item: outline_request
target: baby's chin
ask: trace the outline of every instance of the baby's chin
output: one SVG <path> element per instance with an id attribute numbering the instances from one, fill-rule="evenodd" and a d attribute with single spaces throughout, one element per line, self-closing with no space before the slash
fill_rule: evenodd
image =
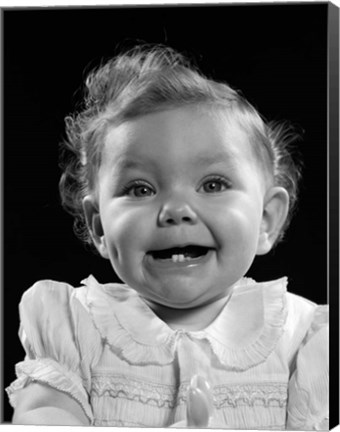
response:
<path id="1" fill-rule="evenodd" d="M 122 281 L 135 291 L 137 292 L 141 299 L 150 305 L 155 305 L 155 307 L 165 307 L 171 309 L 189 309 L 202 305 L 206 300 L 206 290 L 192 290 L 192 281 L 184 281 L 179 278 L 175 278 L 175 281 L 171 280 L 163 281 L 163 283 L 153 280 L 150 278 L 132 278 L 131 276 L 124 278 L 124 275 L 120 276 Z"/>
<path id="2" fill-rule="evenodd" d="M 161 307 L 162 308 L 183 310 L 187 309 L 191 309 L 200 305 L 200 302 L 193 300 L 184 299 L 178 298 L 172 300 L 172 299 L 159 298 L 155 296 L 149 296 L 140 294 L 140 296 L 152 309 Z"/>
<path id="3" fill-rule="evenodd" d="M 229 295 L 227 294 L 219 297 L 219 298 L 210 299 L 204 302 L 200 301 L 172 302 L 159 302 L 145 298 L 145 301 L 153 312 L 170 327 L 174 330 L 194 331 L 201 331 L 208 327 L 216 318 L 222 310 L 228 301 Z"/>
<path id="4" fill-rule="evenodd" d="M 142 274 L 128 274 L 124 281 L 124 274 L 121 278 L 126 284 L 136 291 L 145 302 L 153 308 L 165 308 L 174 310 L 186 310 L 198 308 L 203 308 L 229 295 L 229 287 L 234 284 L 225 284 L 225 278 L 216 281 L 215 285 L 210 284 L 205 278 L 194 277 L 181 274 L 175 275 L 164 275 L 163 280 L 154 277 L 142 272 Z"/>
<path id="5" fill-rule="evenodd" d="M 227 291 L 212 298 L 206 296 L 205 293 L 195 298 L 186 296 L 176 296 L 176 298 L 161 298 L 154 296 L 145 296 L 140 294 L 141 298 L 152 308 L 150 309 L 165 308 L 171 310 L 181 310 L 181 311 L 197 309 L 208 307 L 214 303 L 220 301 L 220 300 L 229 296 L 229 292 Z"/>

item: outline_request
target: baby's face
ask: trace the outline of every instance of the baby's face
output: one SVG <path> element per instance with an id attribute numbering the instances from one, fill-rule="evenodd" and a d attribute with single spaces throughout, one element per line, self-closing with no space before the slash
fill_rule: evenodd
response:
<path id="1" fill-rule="evenodd" d="M 265 191 L 264 181 L 246 135 L 237 125 L 225 120 L 222 115 L 194 107 L 169 110 L 144 116 L 128 122 L 110 130 L 106 137 L 98 177 L 97 192 L 100 220 L 103 231 L 101 254 L 110 260 L 119 277 L 150 301 L 174 308 L 186 308 L 206 304 L 228 294 L 230 288 L 249 268 L 257 252 Z"/>

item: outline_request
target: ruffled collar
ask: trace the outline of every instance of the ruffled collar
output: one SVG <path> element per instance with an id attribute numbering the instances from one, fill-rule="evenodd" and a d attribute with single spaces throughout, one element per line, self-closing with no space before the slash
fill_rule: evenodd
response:
<path id="1" fill-rule="evenodd" d="M 84 305 L 88 310 L 96 327 L 105 343 L 109 345 L 112 350 L 131 364 L 170 364 L 175 358 L 177 340 L 184 334 L 192 340 L 207 340 L 214 354 L 223 365 L 229 369 L 242 371 L 265 361 L 276 345 L 282 334 L 287 314 L 285 298 L 287 282 L 286 277 L 273 281 L 258 283 L 249 278 L 242 278 L 234 287 L 231 297 L 218 317 L 205 330 L 195 331 L 173 330 L 154 313 L 135 291 L 123 284 L 99 284 L 92 275 L 83 281 L 85 292 L 83 299 Z"/>

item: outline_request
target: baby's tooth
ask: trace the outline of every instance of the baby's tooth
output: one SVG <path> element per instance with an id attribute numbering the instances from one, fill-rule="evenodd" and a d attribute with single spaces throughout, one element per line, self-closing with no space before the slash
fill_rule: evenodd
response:
<path id="1" fill-rule="evenodd" d="M 172 260 L 174 263 L 178 261 L 179 259 L 179 255 L 175 254 L 173 255 L 172 256 Z"/>
<path id="2" fill-rule="evenodd" d="M 173 254 L 171 258 L 174 263 L 187 261 L 192 259 L 189 257 L 187 257 L 183 254 Z"/>

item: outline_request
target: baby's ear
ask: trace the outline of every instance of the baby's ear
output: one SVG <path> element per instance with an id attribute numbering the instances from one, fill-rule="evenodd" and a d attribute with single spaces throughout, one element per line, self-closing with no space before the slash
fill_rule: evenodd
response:
<path id="1" fill-rule="evenodd" d="M 289 203 L 289 196 L 287 190 L 281 187 L 272 187 L 267 192 L 264 201 L 264 206 L 257 250 L 257 255 L 263 255 L 269 252 L 273 246 L 280 233 L 280 231 L 288 215 Z"/>
<path id="2" fill-rule="evenodd" d="M 106 245 L 105 238 L 100 215 L 99 208 L 96 200 L 93 195 L 88 195 L 84 197 L 82 203 L 84 212 L 87 226 L 91 235 L 93 241 L 98 251 L 103 258 L 109 259 L 109 257 Z"/>

